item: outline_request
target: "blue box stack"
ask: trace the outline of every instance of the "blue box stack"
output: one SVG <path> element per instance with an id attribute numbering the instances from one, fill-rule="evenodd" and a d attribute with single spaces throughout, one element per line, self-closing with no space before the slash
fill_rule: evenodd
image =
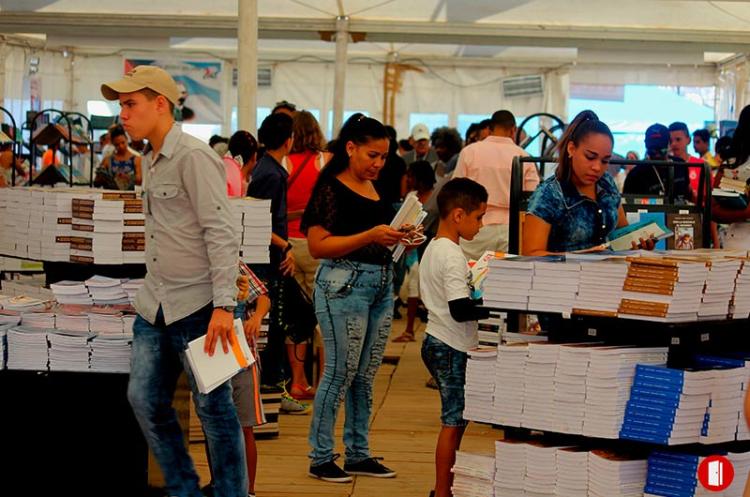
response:
<path id="1" fill-rule="evenodd" d="M 696 455 L 673 453 L 661 451 L 655 451 L 648 457 L 648 473 L 646 485 L 644 491 L 644 496 L 677 497 L 691 497 L 709 495 L 708 491 L 700 486 L 697 479 L 697 470 L 702 458 Z"/>

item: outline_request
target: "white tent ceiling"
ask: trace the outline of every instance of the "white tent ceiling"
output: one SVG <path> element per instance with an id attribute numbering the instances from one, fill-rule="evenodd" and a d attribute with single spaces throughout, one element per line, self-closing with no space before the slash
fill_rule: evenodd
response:
<path id="1" fill-rule="evenodd" d="M 660 64 L 705 64 L 745 51 L 750 44 L 750 1 L 630 0 L 626 2 L 606 0 L 412 0 L 408 2 L 391 0 L 258 0 L 260 57 L 277 57 L 287 55 L 333 57 L 333 44 L 322 40 L 335 30 L 335 16 L 346 15 L 351 18 L 350 31 L 361 34 L 365 41 L 350 45 L 350 57 L 376 57 L 382 60 L 391 51 L 402 57 L 427 57 L 455 61 L 495 60 L 499 62 L 563 63 L 572 62 Z M 237 0 L 137 0 L 121 1 L 99 0 L 0 0 L 0 33 L 44 33 L 48 46 L 66 46 L 84 50 L 141 49 L 145 48 L 213 51 L 231 57 L 236 49 Z"/>

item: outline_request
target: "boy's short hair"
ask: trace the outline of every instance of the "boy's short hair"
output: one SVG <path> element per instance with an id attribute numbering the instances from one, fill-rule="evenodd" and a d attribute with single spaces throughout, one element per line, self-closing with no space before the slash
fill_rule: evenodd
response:
<path id="1" fill-rule="evenodd" d="M 670 133 L 673 132 L 679 131 L 683 132 L 689 139 L 691 135 L 687 126 L 684 122 L 680 122 L 678 121 L 670 124 L 668 128 Z"/>
<path id="2" fill-rule="evenodd" d="M 467 213 L 471 212 L 480 208 L 481 203 L 486 203 L 488 200 L 488 193 L 484 186 L 468 178 L 455 178 L 445 183 L 439 193 L 437 199 L 438 207 L 441 219 L 446 218 L 454 208 L 459 208 L 463 209 Z"/>

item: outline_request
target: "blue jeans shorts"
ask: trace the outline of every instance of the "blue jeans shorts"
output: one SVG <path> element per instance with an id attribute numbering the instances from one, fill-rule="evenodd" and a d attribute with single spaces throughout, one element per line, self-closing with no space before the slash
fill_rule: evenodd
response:
<path id="1" fill-rule="evenodd" d="M 467 354 L 451 347 L 432 335 L 426 334 L 422 345 L 421 354 L 424 363 L 431 374 L 435 379 L 438 386 L 441 398 L 441 422 L 444 427 L 462 427 L 468 425 L 463 416 L 465 402 L 464 393 L 467 359 Z"/>

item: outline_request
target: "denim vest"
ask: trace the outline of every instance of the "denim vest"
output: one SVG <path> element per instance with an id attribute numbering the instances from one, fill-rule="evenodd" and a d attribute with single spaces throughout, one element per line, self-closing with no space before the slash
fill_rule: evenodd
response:
<path id="1" fill-rule="evenodd" d="M 585 249 L 604 243 L 608 234 L 616 228 L 621 197 L 614 180 L 609 173 L 605 173 L 596 183 L 596 201 L 580 193 L 575 185 L 569 181 L 560 181 L 554 175 L 541 183 L 531 196 L 527 213 L 535 216 L 550 224 L 551 228 L 546 249 L 552 252 L 568 252 Z"/>

